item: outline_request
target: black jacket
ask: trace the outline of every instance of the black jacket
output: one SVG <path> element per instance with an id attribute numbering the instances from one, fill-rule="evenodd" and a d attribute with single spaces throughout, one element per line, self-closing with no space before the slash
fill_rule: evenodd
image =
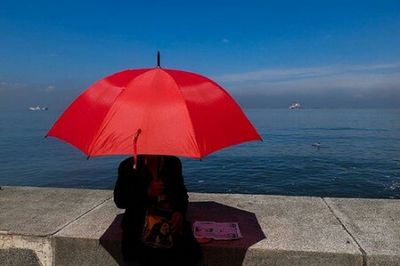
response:
<path id="1" fill-rule="evenodd" d="M 140 238 L 142 232 L 146 211 L 148 206 L 153 203 L 147 195 L 147 190 L 152 180 L 151 176 L 147 169 L 143 165 L 143 158 L 138 156 L 137 170 L 133 170 L 133 157 L 128 158 L 121 162 L 118 171 L 118 177 L 114 191 L 114 202 L 118 208 L 126 209 L 122 222 L 122 228 L 124 232 L 134 238 Z M 173 210 L 181 212 L 185 216 L 188 205 L 188 197 L 186 188 L 184 184 L 182 173 L 182 166 L 180 161 L 177 157 L 169 156 L 164 156 L 164 161 L 163 166 L 160 171 L 160 176 L 164 183 L 165 189 L 165 193 Z"/>
<path id="2" fill-rule="evenodd" d="M 173 250 L 167 251 L 146 247 L 141 241 L 145 217 L 147 209 L 153 202 L 147 195 L 147 191 L 152 179 L 151 175 L 147 169 L 143 166 L 143 157 L 138 156 L 137 170 L 133 170 L 133 158 L 128 158 L 121 162 L 118 171 L 118 177 L 114 191 L 114 201 L 118 208 L 126 209 L 121 225 L 123 230 L 121 249 L 125 261 L 138 261 L 145 265 L 196 265 L 201 257 L 201 250 L 199 245 L 195 239 L 192 232 L 191 225 L 185 218 L 188 205 L 188 194 L 183 179 L 181 162 L 177 157 L 169 156 L 164 156 L 164 163 L 160 170 L 160 176 L 164 183 L 164 192 L 171 207 L 174 211 L 178 211 L 182 213 L 184 218 L 182 232 L 174 241 L 175 243 Z"/>

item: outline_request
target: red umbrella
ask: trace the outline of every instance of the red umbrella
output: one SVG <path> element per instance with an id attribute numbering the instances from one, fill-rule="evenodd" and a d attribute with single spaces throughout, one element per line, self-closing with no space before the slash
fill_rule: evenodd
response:
<path id="1" fill-rule="evenodd" d="M 232 97 L 220 86 L 212 80 L 200 75 L 183 71 L 161 68 L 155 68 L 126 70 L 113 74 L 98 81 L 85 90 L 64 112 L 49 131 L 47 135 L 58 138 L 78 148 L 88 156 L 119 154 L 147 154 L 172 155 L 197 158 L 201 158 L 211 153 L 228 146 L 254 140 L 261 140 L 261 138 Z"/>

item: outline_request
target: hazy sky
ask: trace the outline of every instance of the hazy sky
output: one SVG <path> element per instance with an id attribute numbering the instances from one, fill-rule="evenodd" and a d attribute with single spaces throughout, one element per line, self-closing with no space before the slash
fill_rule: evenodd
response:
<path id="1" fill-rule="evenodd" d="M 162 51 L 162 67 L 188 70 L 208 76 L 222 85 L 245 107 L 287 107 L 293 100 L 301 101 L 305 107 L 400 107 L 400 1 L 377 0 L 373 1 L 337 1 L 333 0 L 305 1 L 153 1 L 72 1 L 1 1 L 0 10 L 0 108 L 16 107 L 24 109 L 31 105 L 41 104 L 56 108 L 63 108 L 88 85 L 109 74 L 128 68 L 152 67 L 156 64 L 156 50 Z"/>

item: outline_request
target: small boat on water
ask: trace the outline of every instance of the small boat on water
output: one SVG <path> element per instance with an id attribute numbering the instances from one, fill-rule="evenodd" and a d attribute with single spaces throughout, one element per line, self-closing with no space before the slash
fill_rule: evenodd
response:
<path id="1" fill-rule="evenodd" d="M 298 102 L 293 102 L 289 107 L 289 109 L 300 109 L 301 107 L 300 103 Z"/>
<path id="2" fill-rule="evenodd" d="M 321 147 L 321 143 L 319 141 L 317 142 L 312 144 L 312 146 L 318 149 L 322 148 Z"/>
<path id="3" fill-rule="evenodd" d="M 34 107 L 29 107 L 29 110 L 32 111 L 43 111 L 48 110 L 48 107 L 46 106 L 40 106 L 38 105 Z"/>

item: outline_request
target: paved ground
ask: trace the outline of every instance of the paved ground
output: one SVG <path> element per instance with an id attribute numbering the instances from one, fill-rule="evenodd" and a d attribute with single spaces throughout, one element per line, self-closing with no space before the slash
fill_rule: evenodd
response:
<path id="1" fill-rule="evenodd" d="M 196 220 L 235 221 L 239 222 L 244 238 L 236 241 L 214 241 L 202 246 L 204 254 L 203 265 L 375 265 L 400 265 L 400 200 L 354 199 L 308 197 L 292 197 L 257 195 L 215 194 L 191 193 L 188 219 L 192 222 Z M 121 231 L 119 227 L 122 211 L 116 208 L 112 199 L 112 191 L 102 190 L 64 189 L 21 187 L 4 187 L 0 192 L 0 265 L 16 265 L 22 263 L 26 265 L 122 265 L 120 250 Z"/>

